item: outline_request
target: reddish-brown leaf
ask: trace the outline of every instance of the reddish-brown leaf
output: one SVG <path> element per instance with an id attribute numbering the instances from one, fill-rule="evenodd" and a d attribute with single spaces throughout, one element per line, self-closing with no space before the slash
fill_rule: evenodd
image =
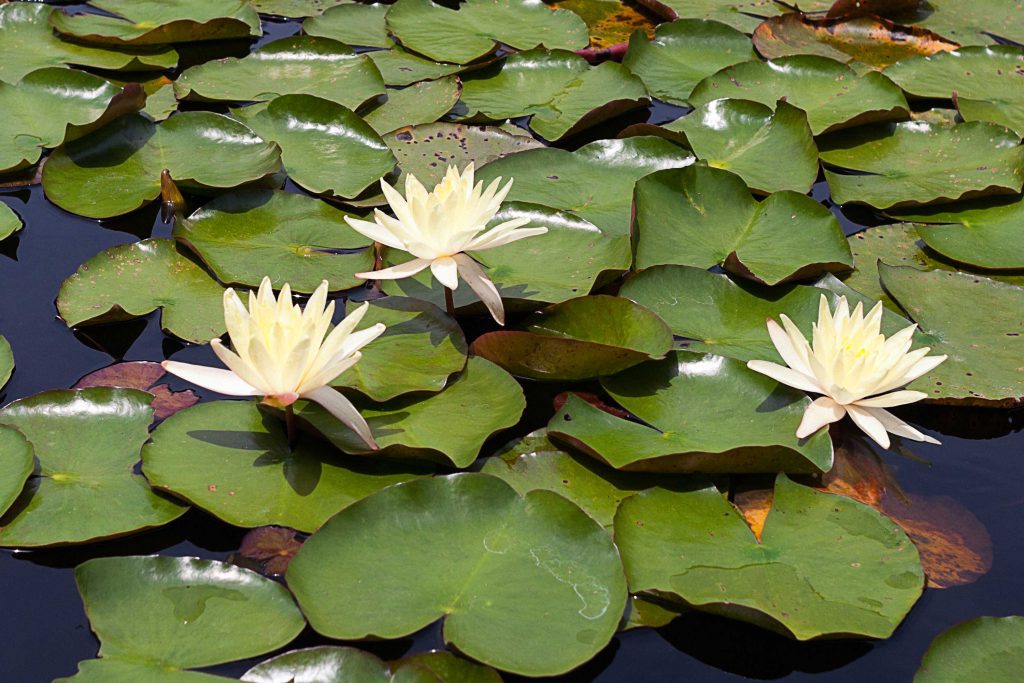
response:
<path id="1" fill-rule="evenodd" d="M 198 402 L 199 397 L 190 390 L 174 392 L 165 384 L 155 385 L 156 382 L 164 376 L 165 372 L 159 363 L 147 361 L 132 361 L 112 364 L 87 375 L 74 385 L 74 389 L 93 387 L 109 387 L 130 388 L 146 391 L 154 396 L 153 405 L 155 419 L 162 420 L 177 412 Z"/>
<path id="2" fill-rule="evenodd" d="M 566 403 L 570 394 L 572 394 L 601 410 L 617 417 L 625 419 L 629 418 L 629 413 L 619 407 L 607 404 L 597 395 L 590 392 L 580 391 L 572 391 L 570 392 L 562 392 L 554 397 L 553 402 L 555 412 L 558 412 Z"/>
<path id="3" fill-rule="evenodd" d="M 274 526 L 267 526 L 253 529 L 248 532 L 243 539 L 238 553 L 247 558 L 263 562 L 265 573 L 275 575 L 283 574 L 291 560 L 302 546 L 302 542 L 297 536 L 295 531 L 289 528 Z"/>

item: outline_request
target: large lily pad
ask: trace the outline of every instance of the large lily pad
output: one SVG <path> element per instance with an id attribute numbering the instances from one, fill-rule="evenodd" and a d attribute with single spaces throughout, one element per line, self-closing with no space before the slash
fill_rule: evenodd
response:
<path id="1" fill-rule="evenodd" d="M 191 67 L 181 74 L 175 82 L 175 91 L 178 97 L 206 101 L 261 101 L 288 94 L 308 94 L 332 101 L 353 109 L 384 92 L 384 83 L 376 66 L 364 55 L 357 54 L 347 46 L 331 39 L 309 36 L 293 36 L 269 43 L 242 58 L 227 58 Z"/>
<path id="2" fill-rule="evenodd" d="M 365 54 L 378 68 L 385 84 L 389 86 L 403 86 L 425 80 L 431 80 L 458 73 L 465 68 L 461 65 L 436 62 L 406 51 L 395 45 L 389 49 L 372 51 Z"/>
<path id="3" fill-rule="evenodd" d="M 1009 683 L 1017 678 L 1024 663 L 1024 616 L 1008 616 L 1004 617 L 979 617 L 957 625 L 936 637 L 922 659 L 921 666 L 914 678 L 914 683 L 953 683 L 957 681 L 984 680 Z"/>
<path id="4" fill-rule="evenodd" d="M 759 542 L 738 511 L 713 487 L 684 491 L 654 489 L 636 494 L 622 503 L 615 519 L 615 540 L 621 550 L 631 590 L 666 592 L 701 610 L 754 623 L 802 640 L 825 636 L 889 637 L 922 593 L 924 577 L 916 549 L 901 528 L 870 507 L 856 501 L 795 484 L 782 474 L 776 481 L 773 504 Z"/>
<path id="5" fill-rule="evenodd" d="M 777 15 L 785 9 L 772 0 L 638 0 L 643 4 L 669 19 L 691 18 L 702 19 L 711 19 L 724 23 L 749 34 L 764 18 Z M 802 8 L 807 3 L 801 3 Z"/>
<path id="6" fill-rule="evenodd" d="M 223 310 L 223 287 L 192 261 L 180 253 L 171 240 L 149 239 L 138 242 L 115 246 L 89 259 L 63 283 L 57 298 L 57 307 L 61 316 L 69 326 L 96 324 L 124 320 L 146 315 L 159 308 L 162 312 L 161 325 L 163 329 L 186 340 L 199 343 L 206 342 L 224 333 Z"/>
<path id="7" fill-rule="evenodd" d="M 370 653 L 349 647 L 319 646 L 300 650 L 294 650 L 262 662 L 245 673 L 240 680 L 250 683 L 321 683 L 347 681 L 355 683 L 427 683 L 433 681 L 467 683 L 501 683 L 501 677 L 494 670 L 446 651 L 423 652 L 405 657 L 389 665 Z"/>
<path id="8" fill-rule="evenodd" d="M 270 179 L 282 167 L 278 145 L 264 141 L 245 125 L 224 115 L 208 112 L 192 111 L 179 114 L 157 124 L 141 116 L 123 117 L 85 137 L 65 145 L 51 155 L 43 170 L 43 187 L 49 199 L 63 209 L 92 218 L 105 218 L 124 214 L 143 206 L 160 196 L 162 171 L 166 169 L 181 188 L 205 191 L 228 188 Z"/>
<path id="9" fill-rule="evenodd" d="M 777 192 L 761 202 L 754 201 L 741 178 L 729 172 L 704 166 L 691 166 L 686 168 L 660 171 L 638 180 L 636 190 L 637 267 L 641 269 L 668 263 L 706 268 L 717 264 L 770 285 L 791 279 L 819 275 L 824 272 L 849 270 L 854 265 L 848 244 L 836 219 L 828 209 L 806 195 L 790 191 Z"/>
<path id="10" fill-rule="evenodd" d="M 23 228 L 23 223 L 21 219 L 14 210 L 4 203 L 0 203 L 0 240 L 6 239 Z"/>
<path id="11" fill-rule="evenodd" d="M 423 81 L 401 89 L 388 88 L 386 98 L 380 105 L 364 114 L 365 121 L 376 131 L 382 135 L 404 127 L 410 127 L 433 123 L 451 110 L 459 100 L 462 89 L 461 82 L 455 75 L 431 81 Z"/>
<path id="12" fill-rule="evenodd" d="M 0 81 L 0 109 L 5 113 L 0 125 L 0 173 L 16 171 L 36 163 L 45 149 L 54 147 L 101 127 L 120 116 L 138 111 L 145 105 L 146 96 L 138 86 L 119 88 L 96 76 L 67 68 L 49 67 L 30 72 L 16 86 Z M 47 112 L 47 116 L 38 116 L 41 111 Z"/>
<path id="13" fill-rule="evenodd" d="M 753 100 L 772 107 L 780 99 L 806 111 L 812 132 L 816 135 L 826 132 L 875 122 L 905 119 L 909 117 L 909 109 L 902 91 L 886 77 L 876 72 L 859 75 L 850 67 L 834 60 L 817 56 L 793 56 L 768 61 L 748 61 L 728 67 L 706 78 L 695 87 L 688 99 L 695 107 L 725 97 Z"/>
<path id="14" fill-rule="evenodd" d="M 334 7 L 355 2 L 355 0 L 250 0 L 251 4 L 261 13 L 288 18 L 294 18 L 313 17 L 327 12 Z"/>
<path id="15" fill-rule="evenodd" d="M 50 18 L 50 23 L 58 32 L 76 40 L 93 43 L 137 46 L 224 39 L 256 37 L 262 35 L 259 16 L 248 0 L 167 0 L 144 2 L 137 0 L 90 0 L 89 4 L 105 13 L 76 13 L 54 12 Z"/>
<path id="16" fill-rule="evenodd" d="M 375 460 L 345 458 L 312 437 L 304 437 L 290 450 L 283 420 L 262 411 L 254 401 L 217 401 L 197 405 L 168 418 L 153 432 L 152 441 L 143 450 L 143 468 L 147 478 L 155 489 L 170 491 L 234 526 L 249 527 L 280 525 L 307 532 L 313 532 L 338 511 L 385 486 L 421 476 L 426 470 L 415 472 Z"/>
<path id="17" fill-rule="evenodd" d="M 593 67 L 582 57 L 564 50 L 532 50 L 512 55 L 491 69 L 465 74 L 462 100 L 471 116 L 479 113 L 496 120 L 530 115 L 530 128 L 545 139 L 553 141 L 648 103 L 647 92 L 641 80 L 616 62 L 605 62 Z"/>
<path id="18" fill-rule="evenodd" d="M 983 122 L 971 122 L 949 126 L 915 121 L 841 132 L 818 140 L 821 159 L 832 167 L 824 168 L 833 199 L 836 203 L 861 202 L 881 209 L 937 201 L 948 201 L 982 195 L 1018 193 L 1024 185 L 1024 146 L 1020 146 L 1020 136 L 999 125 Z"/>
<path id="19" fill-rule="evenodd" d="M 910 384 L 910 388 L 927 392 L 931 398 L 976 404 L 1020 402 L 1024 397 L 1024 320 L 1019 315 L 993 316 L 993 311 L 1024 311 L 1024 288 L 974 275 L 938 270 L 922 271 L 909 267 L 898 267 L 879 264 L 879 273 L 883 286 L 898 304 L 921 328 L 924 343 L 932 347 L 936 353 L 948 354 L 947 360 L 925 376 Z"/>
<path id="20" fill-rule="evenodd" d="M 344 452 L 350 454 L 430 461 L 465 468 L 477 458 L 485 441 L 492 435 L 517 423 L 525 407 L 525 399 L 518 383 L 502 369 L 487 360 L 471 357 L 460 376 L 442 391 L 425 395 L 410 394 L 379 404 L 356 401 L 361 413 L 368 423 L 381 450 L 373 451 L 354 433 L 315 403 L 300 403 L 296 414 Z M 452 416 L 464 416 L 456 421 Z"/>
<path id="21" fill-rule="evenodd" d="M 743 363 L 719 356 L 676 351 L 663 361 L 651 361 L 614 376 L 602 378 L 602 386 L 620 404 L 644 422 L 632 422 L 609 414 L 573 395 L 549 422 L 549 434 L 557 441 L 565 440 L 617 469 L 669 472 L 822 472 L 831 469 L 833 452 L 827 428 L 804 440 L 794 436 L 810 400 L 806 395 L 747 369 Z"/>
<path id="22" fill-rule="evenodd" d="M 514 375 L 541 380 L 577 380 L 615 373 L 652 358 L 663 358 L 673 343 L 671 331 L 660 318 L 646 309 L 622 298 L 607 296 L 584 296 L 553 305 L 526 318 L 518 330 L 490 332 L 476 339 L 471 348 L 472 352 L 496 363 Z"/>
<path id="23" fill-rule="evenodd" d="M 952 52 L 905 60 L 885 70 L 885 74 L 910 95 L 925 98 L 955 98 L 956 105 L 964 119 L 994 122 L 1012 129 L 1020 135 L 1024 135 L 1024 90 L 1020 83 L 1024 69 L 1024 49 L 1010 46 L 968 47 Z"/>
<path id="24" fill-rule="evenodd" d="M 109 657 L 78 662 L 78 673 L 70 677 L 54 679 L 53 683 L 137 683 L 142 680 L 148 683 L 223 683 L 233 679 L 192 671 L 185 671 L 168 667 L 163 665 L 138 662 Z"/>
<path id="25" fill-rule="evenodd" d="M 405 48 L 439 61 L 464 64 L 489 54 L 501 43 L 520 50 L 526 50 L 542 45 L 551 49 L 558 48 L 573 50 L 587 47 L 590 38 L 587 26 L 579 16 L 568 10 L 552 10 L 543 4 L 526 0 L 468 0 L 454 9 L 426 0 L 398 0 L 388 12 L 386 18 L 388 30 L 393 33 Z"/>
<path id="26" fill-rule="evenodd" d="M 172 68 L 177 64 L 178 54 L 173 50 L 161 49 L 154 51 L 135 49 L 118 50 L 83 45 L 63 40 L 55 36 L 49 24 L 50 16 L 56 11 L 51 6 L 35 2 L 10 2 L 0 5 L 0 81 L 14 84 L 31 71 L 48 66 L 63 66 L 72 64 L 116 71 L 158 71 Z"/>
<path id="27" fill-rule="evenodd" d="M 818 153 L 805 112 L 780 100 L 775 106 L 775 111 L 763 104 L 746 100 L 722 99 L 712 101 L 698 107 L 691 113 L 664 126 L 667 130 L 681 133 L 697 157 L 712 167 L 728 170 L 739 175 L 751 189 L 766 193 L 789 190 L 802 194 L 808 193 L 818 176 Z"/>
<path id="28" fill-rule="evenodd" d="M 363 281 L 353 276 L 355 272 L 372 268 L 373 255 L 369 240 L 351 229 L 345 221 L 347 213 L 308 196 L 268 190 L 245 190 L 218 197 L 175 225 L 173 236 L 199 254 L 221 282 L 257 287 L 266 275 L 277 289 L 289 282 L 294 292 L 313 292 L 325 278 L 332 290 L 348 289 Z"/>
<path id="29" fill-rule="evenodd" d="M 704 78 L 728 66 L 756 58 L 750 38 L 740 31 L 717 21 L 698 19 L 683 19 L 658 26 L 654 39 L 648 40 L 643 31 L 637 31 L 631 37 L 622 64 L 641 79 L 652 96 L 670 103 L 685 104 L 694 87 Z"/>
<path id="30" fill-rule="evenodd" d="M 303 22 L 302 29 L 304 34 L 332 39 L 345 44 L 369 47 L 390 48 L 393 44 L 387 33 L 385 26 L 385 16 L 389 8 L 388 4 L 360 4 L 346 0 L 346 4 L 337 4 L 317 16 L 312 17 Z"/>
<path id="31" fill-rule="evenodd" d="M 682 167 L 692 164 L 695 160 L 692 154 L 668 141 L 653 137 L 636 137 L 620 140 L 599 140 L 588 144 L 573 152 L 552 148 L 525 151 L 488 164 L 477 173 L 478 179 L 488 182 L 495 177 L 514 178 L 515 183 L 508 197 L 510 201 L 529 202 L 571 212 L 593 223 L 608 235 L 624 239 L 629 237 L 631 218 L 631 198 L 635 182 L 640 178 L 657 170 Z"/>
<path id="32" fill-rule="evenodd" d="M 39 464 L 20 496 L 0 521 L 0 545 L 22 547 L 62 545 L 116 537 L 166 524 L 185 512 L 188 507 L 152 492 L 145 478 L 133 471 L 152 420 L 151 395 L 137 390 L 93 388 L 89 389 L 49 391 L 11 403 L 0 414 L 0 424 L 17 429 L 31 444 Z"/>
<path id="33" fill-rule="evenodd" d="M 129 556 L 92 559 L 76 567 L 75 576 L 92 629 L 100 639 L 100 656 L 183 668 L 207 666 L 258 655 L 277 649 L 292 640 L 305 627 L 305 620 L 285 587 L 253 572 L 227 563 L 188 557 Z"/>
<path id="34" fill-rule="evenodd" d="M 610 641 L 626 603 L 626 589 L 618 554 L 606 532 L 571 502 L 547 491 L 534 491 L 522 497 L 499 479 L 481 474 L 463 474 L 417 481 L 390 487 L 345 510 L 308 539 L 290 565 L 286 578 L 314 629 L 332 638 L 351 639 L 374 635 L 386 638 L 403 637 L 445 616 L 444 638 L 469 657 L 504 670 L 532 676 L 561 674 L 591 658 Z"/>
<path id="35" fill-rule="evenodd" d="M 451 375 L 462 370 L 466 364 L 467 347 L 465 338 L 459 325 L 441 309 L 425 301 L 400 297 L 387 297 L 372 302 L 360 326 L 364 328 L 379 322 L 387 326 L 385 333 L 362 349 L 363 357 L 352 367 L 331 383 L 334 387 L 355 389 L 375 401 L 386 401 L 410 392 L 438 392 L 445 388 Z M 357 305 L 349 301 L 346 308 L 350 313 Z"/>
<path id="36" fill-rule="evenodd" d="M 34 460 L 35 455 L 33 446 L 20 431 L 11 426 L 0 424 L 0 515 L 4 514 L 16 500 L 21 493 L 26 482 L 33 472 L 35 464 Z"/>
<path id="37" fill-rule="evenodd" d="M 928 3 L 914 3 L 910 10 L 896 17 L 901 23 L 917 24 L 946 36 L 965 46 L 990 44 L 1005 39 L 1024 45 L 1024 17 L 1014 3 L 1001 0 L 978 0 L 974 2 L 963 2 L 959 0 L 928 0 Z"/>

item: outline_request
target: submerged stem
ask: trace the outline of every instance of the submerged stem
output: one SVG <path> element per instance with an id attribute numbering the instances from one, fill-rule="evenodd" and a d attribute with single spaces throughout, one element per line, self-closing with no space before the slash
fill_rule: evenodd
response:
<path id="1" fill-rule="evenodd" d="M 293 405 L 287 405 L 285 408 L 285 420 L 288 444 L 289 450 L 294 450 L 297 438 L 297 434 L 295 422 L 294 410 Z"/>
<path id="2" fill-rule="evenodd" d="M 448 315 L 454 319 L 455 317 L 455 309 L 453 297 L 453 292 L 449 287 L 444 287 L 445 295 L 445 300 L 446 308 Z"/>

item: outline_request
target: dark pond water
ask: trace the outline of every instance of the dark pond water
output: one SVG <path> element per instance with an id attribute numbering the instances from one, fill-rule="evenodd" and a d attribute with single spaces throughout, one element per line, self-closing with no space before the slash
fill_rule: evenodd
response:
<path id="1" fill-rule="evenodd" d="M 885 641 L 840 640 L 799 644 L 750 626 L 705 615 L 686 615 L 660 630 L 642 629 L 618 635 L 596 659 L 559 681 L 600 682 L 727 681 L 741 678 L 840 681 L 909 681 L 930 641 L 940 632 L 974 616 L 1024 614 L 1024 537 L 1019 530 L 1024 511 L 1024 411 L 1011 412 L 923 407 L 908 415 L 944 442 L 942 447 L 914 444 L 915 460 L 892 452 L 884 455 L 904 491 L 919 495 L 952 497 L 978 518 L 991 536 L 994 558 L 991 571 L 971 585 L 942 590 L 929 589 L 893 637 Z M 205 349 L 188 347 L 162 334 L 156 315 L 140 321 L 73 332 L 57 319 L 54 302 L 60 283 L 88 258 L 108 247 L 150 236 L 168 237 L 171 229 L 160 224 L 154 208 L 103 224 L 73 216 L 49 204 L 38 187 L 27 190 L 0 190 L 0 200 L 16 210 L 27 225 L 19 235 L 0 244 L 0 329 L 14 347 L 18 368 L 1 397 L 3 404 L 48 389 L 69 387 L 87 373 L 119 360 L 159 360 L 171 356 L 192 362 L 217 364 Z M 99 645 L 90 630 L 74 584 L 73 567 L 91 557 L 124 554 L 189 555 L 224 560 L 238 547 L 243 532 L 195 510 L 165 528 L 126 540 L 71 549 L 0 553 L 0 585 L 5 588 L 0 619 L 0 680 L 33 683 L 73 674 L 78 661 L 95 657 Z M 358 645 L 387 658 L 445 646 L 436 625 L 406 640 Z M 540 407 L 521 427 L 521 433 L 547 422 L 544 398 L 531 404 Z M 209 668 L 208 672 L 238 677 L 256 660 Z M 871 218 L 836 211 L 849 233 Z M 295 24 L 271 24 L 268 40 L 295 32 Z M 320 643 L 316 634 L 308 631 L 287 649 Z M 651 119 L 675 118 L 663 109 L 656 109 Z M 819 184 L 814 197 L 825 201 L 828 189 Z"/>

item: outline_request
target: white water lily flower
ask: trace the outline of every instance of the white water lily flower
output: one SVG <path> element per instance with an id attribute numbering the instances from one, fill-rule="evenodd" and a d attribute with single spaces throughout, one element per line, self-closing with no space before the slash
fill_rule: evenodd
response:
<path id="1" fill-rule="evenodd" d="M 269 278 L 264 277 L 255 296 L 250 290 L 248 310 L 232 288 L 224 292 L 225 323 L 234 351 L 227 349 L 218 338 L 210 342 L 215 353 L 229 370 L 165 360 L 162 365 L 167 371 L 197 385 L 223 394 L 239 396 L 263 396 L 263 403 L 277 407 L 288 407 L 300 398 L 316 402 L 354 431 L 372 448 L 377 448 L 368 425 L 350 401 L 327 384 L 361 359 L 359 350 L 385 332 L 385 324 L 378 323 L 358 332 L 354 331 L 368 309 L 366 303 L 348 315 L 328 334 L 335 306 L 334 302 L 326 303 L 328 283 L 325 279 L 309 299 L 304 310 L 293 303 L 290 286 L 286 283 L 276 301 Z"/>
<path id="2" fill-rule="evenodd" d="M 762 360 L 753 360 L 746 363 L 749 368 L 795 388 L 822 395 L 807 408 L 796 434 L 798 438 L 803 438 L 849 414 L 856 425 L 883 448 L 890 447 L 888 432 L 917 441 L 938 443 L 884 409 L 918 401 L 928 397 L 923 391 L 896 390 L 932 370 L 945 360 L 946 356 L 927 356 L 930 348 L 910 349 L 916 324 L 912 324 L 887 339 L 881 332 L 882 304 L 877 303 L 865 317 L 862 304 L 858 303 L 851 315 L 846 297 L 840 295 L 834 317 L 825 296 L 820 297 L 818 321 L 814 324 L 811 345 L 787 316 L 780 315 L 784 328 L 769 318 L 767 325 L 773 343 L 788 367 Z"/>
<path id="3" fill-rule="evenodd" d="M 547 233 L 547 227 L 521 228 L 530 221 L 526 217 L 507 221 L 487 230 L 487 224 L 499 210 L 513 183 L 512 179 L 499 190 L 501 178 L 497 178 L 484 190 L 482 181 L 474 186 L 474 163 L 469 163 L 461 174 L 455 166 L 449 166 L 444 178 L 430 193 L 413 174 L 407 174 L 405 197 L 382 179 L 380 185 L 395 216 L 389 216 L 377 208 L 374 222 L 345 217 L 352 228 L 376 242 L 411 253 L 415 258 L 405 263 L 374 272 L 355 273 L 357 277 L 368 279 L 399 279 L 414 275 L 429 267 L 439 282 L 450 290 L 456 290 L 460 275 L 483 302 L 499 324 L 504 324 L 504 313 L 500 293 L 478 263 L 465 253 L 498 247 L 526 237 Z"/>

